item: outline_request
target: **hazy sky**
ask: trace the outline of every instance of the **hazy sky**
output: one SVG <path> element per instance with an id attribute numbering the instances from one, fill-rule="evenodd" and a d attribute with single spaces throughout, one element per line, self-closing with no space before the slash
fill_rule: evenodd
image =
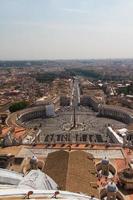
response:
<path id="1" fill-rule="evenodd" d="M 129 58 L 133 57 L 133 0 L 0 0 L 0 59 L 63 59 L 80 58 L 84 59 L 93 58 Z"/>

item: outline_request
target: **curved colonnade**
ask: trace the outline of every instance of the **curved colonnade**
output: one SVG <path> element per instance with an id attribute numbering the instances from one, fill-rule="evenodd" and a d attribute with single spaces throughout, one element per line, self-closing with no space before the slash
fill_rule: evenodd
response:
<path id="1" fill-rule="evenodd" d="M 80 98 L 80 104 L 84 106 L 88 106 L 92 107 L 93 110 L 97 113 L 99 117 L 105 117 L 110 118 L 123 122 L 127 124 L 133 123 L 133 111 L 127 108 L 125 108 L 117 106 L 102 104 L 93 96 L 84 96 Z M 40 117 L 43 118 L 47 117 L 47 113 L 46 108 L 47 105 L 33 107 L 26 109 L 25 109 L 21 111 L 17 112 L 17 115 L 16 120 L 18 120 L 22 123 L 33 119 L 40 118 Z M 15 113 L 14 113 L 9 116 L 9 120 L 11 120 L 13 117 Z"/>
<path id="2" fill-rule="evenodd" d="M 19 120 L 21 124 L 22 123 L 27 122 L 27 121 L 32 120 L 38 118 L 45 118 L 46 116 L 46 106 L 36 106 L 38 107 L 35 107 L 28 109 L 23 110 L 23 112 L 19 114 L 18 118 L 17 116 L 17 120 Z"/>
<path id="3" fill-rule="evenodd" d="M 94 101 L 94 98 L 90 98 L 91 100 L 89 105 L 94 111 L 98 112 L 98 116 L 102 117 L 106 117 L 114 119 L 126 123 L 124 124 L 128 124 L 133 123 L 133 112 L 128 109 L 124 109 L 120 107 L 115 106 L 105 105 L 98 104 L 98 103 Z M 48 117 L 46 113 L 46 106 L 37 106 L 39 107 L 35 107 L 28 109 L 26 109 L 22 111 L 17 118 L 18 121 L 19 119 L 21 123 L 23 123 L 33 119 L 39 118 L 43 118 Z"/>
<path id="4" fill-rule="evenodd" d="M 133 122 L 133 113 L 130 109 L 126 109 L 121 107 L 99 104 L 98 100 L 93 97 L 87 97 L 87 102 L 88 106 L 92 107 L 92 109 L 96 112 L 99 117 L 105 117 L 112 118 L 116 120 L 124 122 L 126 124 L 132 124 Z M 25 109 L 16 113 L 11 114 L 8 120 L 10 121 L 10 125 L 13 124 L 13 126 L 16 122 L 16 125 L 21 126 L 23 126 L 24 123 L 34 119 L 41 118 L 45 118 L 49 117 L 48 113 L 47 112 L 47 106 L 45 105 L 43 106 L 38 106 Z M 7 124 L 9 124 L 8 122 Z"/>
<path id="5" fill-rule="evenodd" d="M 127 124 L 133 123 L 133 112 L 130 111 L 130 110 L 115 106 L 105 105 L 101 105 L 103 106 L 99 106 L 98 112 L 99 116 L 102 116 L 111 118 L 115 119 L 119 121 L 121 121 Z"/>
<path id="6" fill-rule="evenodd" d="M 101 105 L 95 97 L 87 96 L 89 97 L 85 97 L 87 98 L 87 102 L 88 106 L 92 107 L 93 110 L 97 112 L 98 112 L 98 116 L 111 118 L 125 123 L 128 124 L 133 123 L 133 112 L 132 110 L 121 107 L 108 105 L 102 104 Z"/>
<path id="7" fill-rule="evenodd" d="M 126 123 L 124 124 L 129 124 L 133 123 L 133 111 L 129 109 L 124 108 L 116 106 L 112 106 L 108 105 L 100 104 L 99 103 L 95 97 L 87 97 L 87 105 L 91 107 L 96 112 L 97 112 L 99 117 L 106 117 L 114 119 Z M 35 106 L 37 107 L 32 107 L 18 112 L 17 114 L 15 113 L 11 114 L 8 119 L 7 124 L 9 124 L 8 121 L 12 122 L 14 117 L 16 117 L 16 119 L 19 123 L 19 125 L 22 123 L 38 118 L 45 118 L 47 117 L 46 106 Z M 14 120 L 15 122 L 15 119 Z"/>

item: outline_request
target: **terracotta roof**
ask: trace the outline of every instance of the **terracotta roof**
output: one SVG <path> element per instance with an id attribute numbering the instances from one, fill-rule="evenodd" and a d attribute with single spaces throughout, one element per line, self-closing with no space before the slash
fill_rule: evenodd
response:
<path id="1" fill-rule="evenodd" d="M 119 106 L 111 105 L 106 105 L 105 103 L 104 108 L 108 108 L 108 109 L 121 111 L 126 114 L 133 115 L 133 110 L 128 108 Z"/>
<path id="2" fill-rule="evenodd" d="M 16 139 L 23 138 L 26 132 L 27 131 L 23 128 L 19 127 L 15 127 L 14 137 L 15 137 Z"/>
<path id="3" fill-rule="evenodd" d="M 6 127 L 2 129 L 2 135 L 3 137 L 7 134 L 10 129 L 9 127 Z"/>
<path id="4" fill-rule="evenodd" d="M 6 154 L 17 155 L 19 152 L 23 147 L 24 146 L 10 146 L 12 147 L 0 148 L 0 153 L 1 155 Z"/>
<path id="5" fill-rule="evenodd" d="M 64 151 L 55 151 L 57 152 L 49 153 L 45 163 L 44 171 L 58 184 L 61 189 L 61 190 L 65 190 L 73 192 L 81 192 L 88 195 L 93 195 L 98 198 L 99 194 L 97 187 L 97 182 L 95 166 L 93 162 L 92 155 L 87 153 L 83 151 L 70 151 L 72 152 Z"/>

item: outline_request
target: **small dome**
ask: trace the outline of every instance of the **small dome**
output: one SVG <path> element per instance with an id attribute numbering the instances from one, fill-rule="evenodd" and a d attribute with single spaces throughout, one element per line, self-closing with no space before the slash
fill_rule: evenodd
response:
<path id="1" fill-rule="evenodd" d="M 126 169 L 124 169 L 123 173 L 124 177 L 128 179 L 132 179 L 133 177 L 133 170 L 130 168 Z"/>
<path id="2" fill-rule="evenodd" d="M 106 165 L 109 164 L 109 160 L 105 157 L 101 162 L 101 163 Z"/>
<path id="3" fill-rule="evenodd" d="M 107 186 L 107 192 L 116 192 L 117 191 L 117 187 L 115 183 L 109 183 Z"/>

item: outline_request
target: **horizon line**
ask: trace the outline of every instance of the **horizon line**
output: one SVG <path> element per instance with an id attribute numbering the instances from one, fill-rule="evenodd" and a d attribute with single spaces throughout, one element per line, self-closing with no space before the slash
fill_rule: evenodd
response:
<path id="1" fill-rule="evenodd" d="M 76 61 L 85 60 L 89 60 L 87 61 L 92 60 L 133 60 L 133 57 L 127 57 L 123 58 L 117 57 L 113 57 L 115 58 L 64 58 L 50 59 L 47 58 L 43 59 L 44 58 L 36 59 L 0 59 L 0 62 L 5 62 L 20 61 L 28 61 L 26 62 L 31 61 L 74 61 L 78 60 Z"/>

